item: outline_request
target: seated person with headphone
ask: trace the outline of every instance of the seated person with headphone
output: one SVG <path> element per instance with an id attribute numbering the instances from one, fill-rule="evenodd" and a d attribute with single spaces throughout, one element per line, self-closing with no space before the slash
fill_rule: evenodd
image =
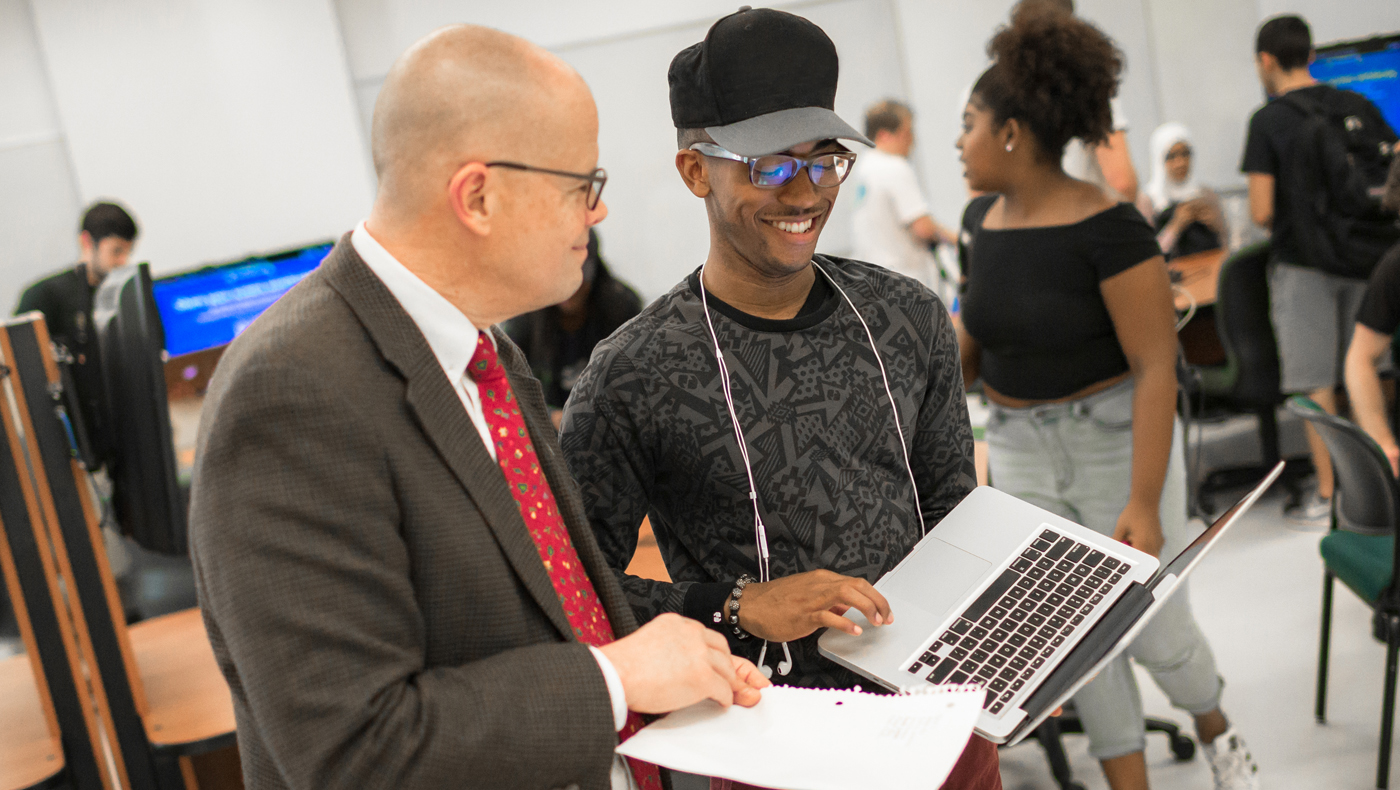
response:
<path id="1" fill-rule="evenodd" d="M 822 30 L 805 19 L 771 9 L 746 9 L 717 21 L 702 42 L 678 53 L 668 72 L 673 120 L 678 130 L 677 170 L 692 193 L 704 200 L 710 222 L 711 250 L 700 268 L 598 346 L 565 407 L 561 442 L 599 544 L 640 621 L 677 611 L 725 634 L 735 654 L 751 658 L 778 684 L 846 689 L 864 680 L 817 654 L 817 631 L 825 626 L 861 633 L 842 613 L 855 607 L 878 627 L 898 616 L 871 583 L 893 568 L 976 484 L 955 332 L 939 298 L 917 281 L 871 264 L 813 254 L 854 155 L 837 140 L 868 141 L 833 113 L 838 67 L 836 49 Z M 994 746 L 974 736 L 945 788 L 1000 788 Z M 660 582 L 627 575 L 643 518 L 648 515 L 672 581 Z"/>

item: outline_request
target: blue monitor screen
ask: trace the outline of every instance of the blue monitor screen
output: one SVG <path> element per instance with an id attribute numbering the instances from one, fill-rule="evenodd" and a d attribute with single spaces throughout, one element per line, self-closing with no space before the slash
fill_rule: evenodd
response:
<path id="1" fill-rule="evenodd" d="M 318 265 L 334 245 L 326 243 L 272 256 L 252 258 L 159 279 L 153 283 L 153 292 L 165 333 L 167 355 L 173 357 L 228 344 L 268 307 Z"/>
<path id="2" fill-rule="evenodd" d="M 1318 51 L 1310 72 L 1316 79 L 1327 82 L 1336 87 L 1356 91 L 1366 96 L 1377 105 L 1392 129 L 1400 130 L 1400 34 L 1323 47 Z"/>

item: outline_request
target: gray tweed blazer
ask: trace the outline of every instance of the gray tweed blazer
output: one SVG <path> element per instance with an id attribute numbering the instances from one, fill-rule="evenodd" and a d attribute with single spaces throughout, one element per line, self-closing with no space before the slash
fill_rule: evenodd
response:
<path id="1" fill-rule="evenodd" d="M 354 251 L 347 233 L 322 265 L 278 301 L 229 347 L 210 385 L 201 422 L 191 503 L 190 542 L 201 606 L 215 654 L 232 690 L 245 780 L 248 788 L 607 788 L 615 736 L 607 687 L 592 655 L 575 638 L 499 468 L 491 458 L 423 336 L 396 300 Z M 503 332 L 492 328 L 501 356 L 578 552 L 619 635 L 636 630 L 635 618 L 599 552 L 528 363 Z"/>

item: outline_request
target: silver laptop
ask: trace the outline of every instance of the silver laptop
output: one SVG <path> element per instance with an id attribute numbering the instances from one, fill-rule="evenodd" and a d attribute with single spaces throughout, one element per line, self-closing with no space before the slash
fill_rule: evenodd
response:
<path id="1" fill-rule="evenodd" d="M 976 732 L 995 743 L 1018 742 L 1128 644 L 1200 559 L 1280 475 L 1282 463 L 1163 568 L 1156 558 L 987 486 L 977 487 L 932 530 L 899 565 L 874 585 L 889 601 L 896 622 L 876 628 L 853 608 L 846 616 L 862 626 L 860 637 L 829 629 L 818 641 L 821 654 L 891 690 L 928 685 L 975 684 L 987 690 Z"/>

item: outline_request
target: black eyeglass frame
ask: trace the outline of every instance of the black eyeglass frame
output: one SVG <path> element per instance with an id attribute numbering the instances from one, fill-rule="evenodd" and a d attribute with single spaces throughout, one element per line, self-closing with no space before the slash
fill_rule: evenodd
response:
<path id="1" fill-rule="evenodd" d="M 542 168 L 509 161 L 494 161 L 484 163 L 486 167 L 502 167 L 522 171 L 535 172 L 578 179 L 589 183 L 589 190 L 586 197 L 586 206 L 589 211 L 595 210 L 601 199 L 601 194 L 608 178 L 605 168 L 594 168 L 593 173 L 585 174 Z"/>
<path id="2" fill-rule="evenodd" d="M 756 187 L 762 189 L 778 189 L 791 182 L 801 172 L 805 170 L 813 185 L 822 188 L 830 188 L 841 185 L 851 172 L 857 153 L 849 151 L 831 151 L 806 157 L 798 157 L 785 154 L 771 154 L 758 157 L 750 157 L 734 153 L 714 143 L 698 142 L 691 145 L 689 149 L 706 156 L 740 162 L 749 165 L 750 182 Z M 789 178 L 779 183 L 766 185 L 758 183 L 758 177 L 756 172 L 758 161 L 768 157 L 780 157 L 800 163 Z M 819 184 L 810 167 L 817 160 L 829 156 L 847 163 L 845 171 L 839 173 L 839 179 L 836 184 L 827 186 Z"/>

